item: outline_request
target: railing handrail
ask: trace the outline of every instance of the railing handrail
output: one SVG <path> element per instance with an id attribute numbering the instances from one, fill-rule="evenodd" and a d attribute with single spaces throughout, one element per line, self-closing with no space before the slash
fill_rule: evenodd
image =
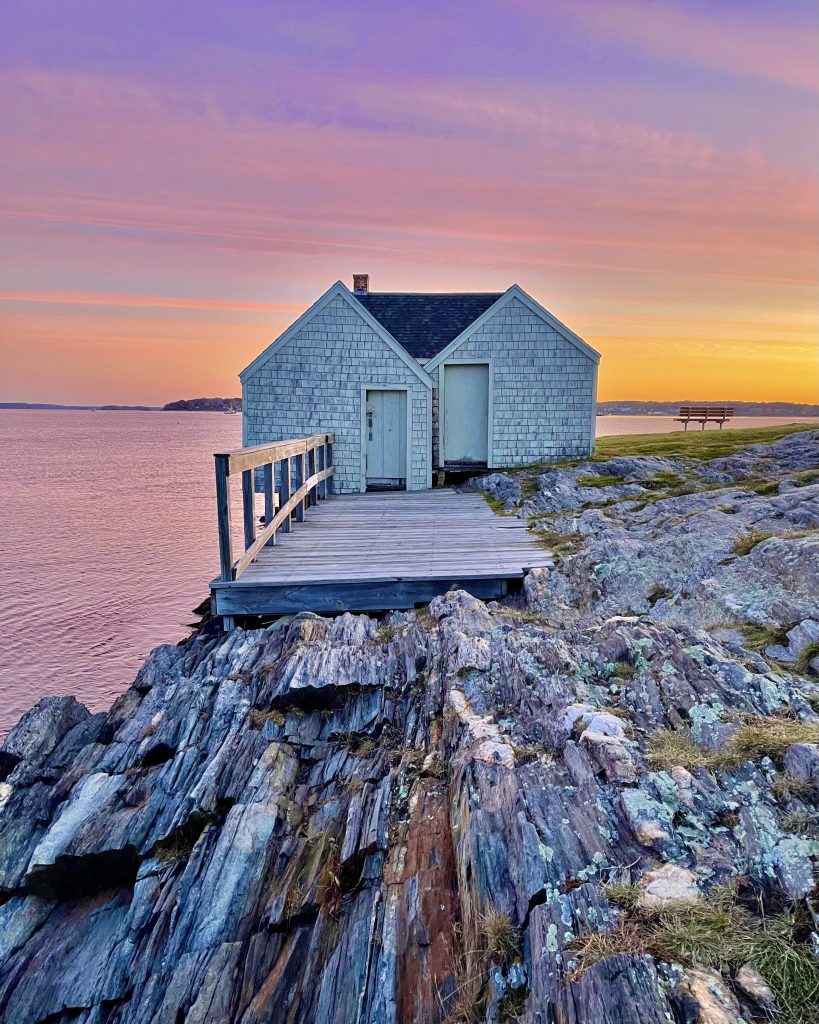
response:
<path id="1" fill-rule="evenodd" d="M 227 459 L 229 472 L 233 474 L 287 458 L 307 453 L 318 446 L 334 442 L 334 435 L 331 431 L 305 437 L 267 443 L 214 453 L 215 458 Z"/>
<path id="2" fill-rule="evenodd" d="M 266 443 L 214 454 L 221 580 L 234 581 L 255 559 L 266 545 L 275 544 L 278 531 L 290 532 L 292 516 L 298 522 L 303 522 L 305 510 L 332 493 L 334 433 L 325 432 L 306 437 Z M 233 565 L 229 486 L 230 477 L 239 473 L 242 478 L 244 537 L 244 555 Z M 264 527 L 256 537 L 253 470 L 263 469 L 265 506 Z M 273 488 L 275 467 L 282 463 L 280 495 L 281 507 L 275 512 L 276 497 Z M 295 491 L 290 494 L 295 463 Z"/>
<path id="3" fill-rule="evenodd" d="M 275 534 L 284 521 L 307 496 L 310 491 L 320 482 L 330 477 L 334 473 L 331 467 L 311 476 L 282 506 L 270 522 L 266 524 L 262 531 L 237 562 L 234 568 L 234 578 L 238 578 L 247 566 L 257 557 L 259 552 Z"/>

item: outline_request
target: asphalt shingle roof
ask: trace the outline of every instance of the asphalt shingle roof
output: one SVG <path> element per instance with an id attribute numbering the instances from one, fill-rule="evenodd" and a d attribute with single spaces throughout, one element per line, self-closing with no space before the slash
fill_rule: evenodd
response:
<path id="1" fill-rule="evenodd" d="M 424 360 L 432 358 L 443 349 L 501 297 L 503 293 L 368 293 L 354 296 L 367 310 L 414 358 Z"/>

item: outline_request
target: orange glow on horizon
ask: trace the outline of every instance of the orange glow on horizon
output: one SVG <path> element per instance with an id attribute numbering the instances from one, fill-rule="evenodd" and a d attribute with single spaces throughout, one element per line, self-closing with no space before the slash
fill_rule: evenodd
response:
<path id="1" fill-rule="evenodd" d="M 321 0 L 288 20 L 264 5 L 225 26 L 224 6 L 201 0 L 195 35 L 182 11 L 164 10 L 158 21 L 140 7 L 101 6 L 90 34 L 80 8 L 54 3 L 54 19 L 19 5 L 12 57 L 0 71 L 0 401 L 158 405 L 182 397 L 238 395 L 238 372 L 336 280 L 367 271 L 375 291 L 501 291 L 516 282 L 602 353 L 598 399 L 819 402 L 819 239 L 817 18 L 801 3 L 733 5 L 641 0 L 496 4 L 475 0 L 466 19 L 449 4 L 377 5 L 350 24 L 350 10 Z"/>

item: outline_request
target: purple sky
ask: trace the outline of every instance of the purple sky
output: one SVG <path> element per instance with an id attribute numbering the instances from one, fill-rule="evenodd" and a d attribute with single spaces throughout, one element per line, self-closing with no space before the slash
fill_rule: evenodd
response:
<path id="1" fill-rule="evenodd" d="M 236 372 L 334 280 L 369 271 L 375 290 L 495 290 L 517 281 L 603 352 L 601 397 L 817 398 L 817 186 L 819 12 L 815 3 L 723 2 L 322 4 L 5 2 L 0 9 L 0 120 L 4 154 L 0 166 L 0 400 L 159 401 L 196 393 L 237 393 Z"/>

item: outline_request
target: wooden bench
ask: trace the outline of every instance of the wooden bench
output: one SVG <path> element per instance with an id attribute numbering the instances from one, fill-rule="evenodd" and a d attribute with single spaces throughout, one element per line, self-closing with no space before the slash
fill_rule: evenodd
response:
<path id="1" fill-rule="evenodd" d="M 721 430 L 724 423 L 734 416 L 734 408 L 726 406 L 680 406 L 679 414 L 675 421 L 683 423 L 686 431 L 690 422 L 699 422 L 703 431 L 707 422 L 717 422 Z"/>

